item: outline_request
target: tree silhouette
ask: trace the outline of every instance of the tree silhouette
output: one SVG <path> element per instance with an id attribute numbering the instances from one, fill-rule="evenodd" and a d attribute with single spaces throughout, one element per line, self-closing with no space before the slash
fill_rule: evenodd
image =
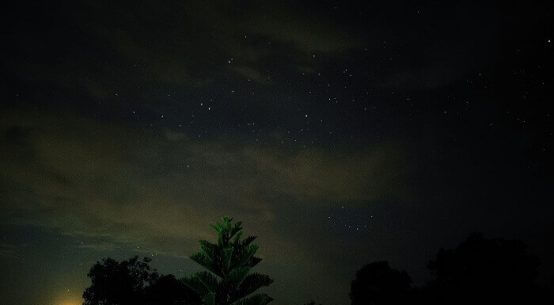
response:
<path id="1" fill-rule="evenodd" d="M 201 301 L 197 294 L 181 281 L 176 279 L 172 274 L 161 276 L 149 286 L 146 289 L 146 295 L 145 299 L 147 304 L 158 305 L 200 305 Z"/>
<path id="2" fill-rule="evenodd" d="M 310 302 L 303 304 L 306 305 L 322 305 L 321 303 L 317 303 L 313 300 L 308 301 Z"/>
<path id="3" fill-rule="evenodd" d="M 259 247 L 253 243 L 256 237 L 250 236 L 242 239 L 242 222 L 232 223 L 233 218 L 223 217 L 220 222 L 212 226 L 218 234 L 218 239 L 216 245 L 204 240 L 200 241 L 201 251 L 191 256 L 193 260 L 208 270 L 198 273 L 191 277 L 183 279 L 184 283 L 198 293 L 205 305 L 265 305 L 272 301 L 271 297 L 264 293 L 252 294 L 259 288 L 270 285 L 273 281 L 269 276 L 257 273 L 250 273 L 251 269 L 259 263 L 262 259 L 254 256 Z"/>
<path id="4" fill-rule="evenodd" d="M 355 278 L 351 284 L 351 288 L 350 297 L 353 305 L 403 304 L 406 300 L 411 287 L 411 280 L 406 272 L 392 269 L 386 261 L 380 261 L 371 263 L 365 266 L 358 271 Z"/>
<path id="5" fill-rule="evenodd" d="M 92 280 L 92 285 L 84 291 L 83 297 L 85 301 L 84 305 L 108 305 L 115 304 L 122 305 L 141 304 L 145 297 L 145 287 L 149 285 L 159 277 L 156 271 L 151 269 L 148 264 L 150 261 L 147 257 L 139 261 L 138 255 L 128 260 L 120 262 L 110 258 L 103 259 L 102 262 L 98 262 L 89 270 L 88 277 Z"/>
<path id="6" fill-rule="evenodd" d="M 456 248 L 449 250 L 440 250 L 435 259 L 430 262 L 428 266 L 435 278 L 429 284 L 430 293 L 438 304 L 460 304 L 475 303 L 482 304 L 486 303 L 497 304 L 528 304 L 540 294 L 540 290 L 535 282 L 538 272 L 539 260 L 534 256 L 528 254 L 524 243 L 516 240 L 492 239 L 485 239 L 481 234 L 473 234 Z"/>
<path id="7" fill-rule="evenodd" d="M 161 275 L 149 266 L 150 259 L 145 258 L 141 260 L 136 256 L 131 259 L 119 262 L 111 258 L 106 258 L 92 266 L 88 274 L 93 284 L 83 292 L 84 305 L 166 305 L 189 304 L 199 304 L 200 300 L 196 296 L 190 289 L 172 275 Z"/>

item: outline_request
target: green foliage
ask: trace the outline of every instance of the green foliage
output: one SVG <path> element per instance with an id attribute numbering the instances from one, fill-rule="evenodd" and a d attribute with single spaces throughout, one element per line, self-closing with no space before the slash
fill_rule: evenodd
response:
<path id="1" fill-rule="evenodd" d="M 252 236 L 242 239 L 242 222 L 232 223 L 233 218 L 223 217 L 221 221 L 212 226 L 219 236 L 216 244 L 204 240 L 200 241 L 200 252 L 193 254 L 190 258 L 208 270 L 197 273 L 191 277 L 183 279 L 184 284 L 196 291 L 205 305 L 265 305 L 273 300 L 266 293 L 253 294 L 256 290 L 270 285 L 273 281 L 269 276 L 257 273 L 250 273 L 251 269 L 261 262 L 261 258 L 254 256 L 259 247 L 252 242 L 257 238 Z"/>

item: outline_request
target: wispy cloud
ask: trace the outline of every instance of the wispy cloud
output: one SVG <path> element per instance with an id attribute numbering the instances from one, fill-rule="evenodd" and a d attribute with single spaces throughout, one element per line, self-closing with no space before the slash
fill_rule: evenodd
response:
<path id="1" fill-rule="evenodd" d="M 282 149 L 277 145 L 259 146 L 247 145 L 243 146 L 231 145 L 225 140 L 193 141 L 181 133 L 166 132 L 162 134 L 120 126 L 107 127 L 94 121 L 67 116 L 36 116 L 30 113 L 14 112 L 3 118 L 1 129 L 3 150 L 1 183 L 6 221 L 45 226 L 56 229 L 65 234 L 106 238 L 102 244 L 90 244 L 89 247 L 110 247 L 109 243 L 135 243 L 178 254 L 189 253 L 186 249 L 196 247 L 196 239 L 210 238 L 211 232 L 207 225 L 222 215 L 233 215 L 260 229 L 271 242 L 266 251 L 278 253 L 286 246 L 297 252 L 303 252 L 273 227 L 281 222 L 283 213 L 293 213 L 294 206 L 324 206 L 332 201 L 359 202 L 397 198 L 407 195 L 408 188 L 403 188 L 406 171 L 390 170 L 402 164 L 403 157 L 399 147 L 387 143 L 355 152 L 346 152 L 335 156 L 316 148 L 293 152 Z M 396 186 L 393 193 L 391 185 Z"/>

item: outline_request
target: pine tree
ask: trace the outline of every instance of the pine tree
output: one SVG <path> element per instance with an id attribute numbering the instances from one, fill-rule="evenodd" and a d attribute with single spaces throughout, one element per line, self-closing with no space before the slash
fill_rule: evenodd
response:
<path id="1" fill-rule="evenodd" d="M 212 226 L 218 234 L 217 245 L 204 240 L 200 240 L 201 251 L 191 256 L 191 259 L 208 270 L 197 273 L 191 277 L 183 279 L 184 283 L 197 292 L 205 305 L 265 305 L 274 300 L 265 293 L 252 294 L 259 288 L 270 285 L 273 281 L 269 276 L 258 273 L 250 273 L 251 269 L 259 263 L 262 259 L 254 256 L 259 247 L 252 242 L 256 239 L 255 235 L 242 239 L 242 222 L 232 223 L 232 218 L 224 216 L 220 222 Z"/>

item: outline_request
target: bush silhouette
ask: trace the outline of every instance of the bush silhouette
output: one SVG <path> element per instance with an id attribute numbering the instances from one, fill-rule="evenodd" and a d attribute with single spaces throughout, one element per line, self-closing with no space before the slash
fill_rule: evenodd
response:
<path id="1" fill-rule="evenodd" d="M 232 218 L 223 217 L 220 223 L 212 226 L 218 234 L 218 239 L 216 244 L 204 240 L 200 241 L 201 251 L 190 258 L 208 270 L 200 272 L 191 277 L 183 279 L 184 283 L 195 291 L 201 298 L 203 303 L 207 305 L 265 305 L 273 300 L 265 293 L 252 294 L 259 288 L 270 285 L 273 281 L 269 276 L 257 273 L 250 273 L 251 269 L 259 263 L 262 259 L 254 256 L 259 247 L 252 243 L 256 237 L 250 236 L 242 239 L 242 222 L 232 223 Z"/>

